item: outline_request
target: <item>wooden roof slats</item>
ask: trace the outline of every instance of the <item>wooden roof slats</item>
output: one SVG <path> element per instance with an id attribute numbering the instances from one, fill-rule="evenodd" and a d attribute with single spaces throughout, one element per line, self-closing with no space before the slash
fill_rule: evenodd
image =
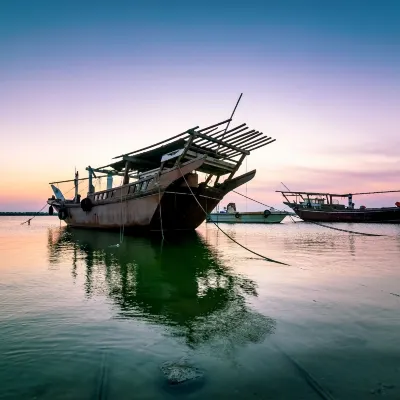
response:
<path id="1" fill-rule="evenodd" d="M 249 127 L 244 127 L 246 128 L 243 128 L 230 134 L 231 135 L 226 135 L 223 140 L 223 141 L 231 144 L 233 143 L 232 140 L 234 140 L 238 138 L 243 136 L 243 132 L 246 134 L 252 132 L 254 132 L 254 130 L 249 131 L 245 132 L 248 128 Z M 220 146 L 213 144 L 209 147 L 212 148 L 217 148 Z M 228 142 L 226 138 L 230 138 L 230 140 Z M 215 138 L 219 139 L 218 137 Z M 222 139 L 222 136 L 221 137 Z"/>
<path id="2" fill-rule="evenodd" d="M 245 135 L 242 136 L 234 139 L 235 140 L 231 141 L 231 144 L 235 144 L 233 145 L 238 146 L 240 145 L 244 142 L 246 142 L 261 135 L 263 135 L 263 133 L 258 131 L 251 131 L 251 134 L 250 132 Z"/>
<path id="3" fill-rule="evenodd" d="M 216 134 L 218 132 L 214 132 L 219 128 L 217 127 L 213 127 L 215 128 L 212 128 L 206 131 L 202 132 L 203 134 L 210 135 L 212 136 Z M 215 133 L 212 133 L 213 132 Z"/>
<path id="4" fill-rule="evenodd" d="M 216 139 L 224 141 L 227 141 L 228 138 L 231 138 L 249 129 L 246 125 L 247 124 L 243 124 L 235 128 L 224 133 L 223 132 L 221 133 L 220 131 L 219 135 L 215 136 Z"/>
<path id="5" fill-rule="evenodd" d="M 271 139 L 273 140 L 269 140 L 265 143 L 263 143 L 254 147 L 253 146 L 249 148 L 248 147 L 248 151 L 252 151 L 264 146 L 272 143 L 276 141 L 276 139 Z"/>
<path id="6" fill-rule="evenodd" d="M 120 158 L 126 155 L 136 154 L 141 152 L 152 148 L 171 141 L 176 138 L 181 137 L 188 134 L 191 131 L 195 130 L 200 127 L 198 126 L 195 127 L 190 129 L 186 131 L 164 140 L 157 143 L 143 148 L 138 150 L 123 154 L 112 158 L 113 159 Z"/>
<path id="7" fill-rule="evenodd" d="M 231 151 L 227 153 L 225 153 L 222 155 L 224 159 L 232 160 L 233 159 L 241 154 L 242 153 Z M 256 149 L 260 148 L 273 142 L 276 139 L 269 141 L 267 140 L 262 142 L 257 145 L 253 145 L 253 146 L 247 149 L 250 152 Z"/>
<path id="8" fill-rule="evenodd" d="M 221 154 L 232 150 L 229 146 L 233 145 L 237 147 L 239 143 L 245 143 L 253 138 L 263 134 L 258 131 L 253 130 L 247 131 L 243 134 L 242 131 L 249 129 L 246 127 L 230 134 L 226 136 L 223 141 L 220 141 L 220 143 L 214 143 L 206 145 L 204 144 L 201 146 L 209 150 L 217 150 L 218 148 L 218 153 Z M 231 136 L 230 140 L 224 140 L 227 136 Z M 240 150 L 245 150 L 244 146 L 240 146 Z M 228 146 L 223 145 L 226 143 Z M 243 151 L 238 151 L 241 153 Z"/>
<path id="9" fill-rule="evenodd" d="M 207 140 L 221 145 L 222 146 L 238 151 L 242 153 L 247 154 L 247 151 L 231 145 L 227 142 L 222 141 L 214 138 L 212 137 L 207 136 L 200 133 L 196 132 L 196 136 L 201 137 L 207 139 Z M 191 134 L 194 134 L 194 132 L 191 132 Z"/>
<path id="10" fill-rule="evenodd" d="M 246 150 L 247 150 L 253 146 L 256 145 L 266 142 L 272 138 L 269 137 L 262 137 L 254 140 L 250 140 L 245 143 L 241 145 L 241 149 Z M 230 150 L 222 153 L 220 154 L 230 157 L 235 153 L 238 153 L 231 150 Z"/>
<path id="11" fill-rule="evenodd" d="M 211 136 L 216 138 L 217 139 L 218 139 L 223 136 L 223 134 L 225 131 L 225 129 L 223 129 L 213 133 Z M 230 130 L 226 131 L 226 133 L 234 132 L 235 131 L 247 125 L 244 123 Z M 206 142 L 206 140 L 204 139 L 194 139 L 196 140 L 196 144 L 201 144 Z"/>
<path id="12" fill-rule="evenodd" d="M 238 156 L 249 155 L 251 151 L 271 143 L 276 140 L 263 134 L 262 132 L 251 129 L 244 123 L 230 129 L 228 129 L 231 118 L 217 123 L 201 129 L 197 126 L 186 131 L 154 144 L 135 151 L 129 152 L 113 158 L 114 162 L 101 168 L 107 169 L 110 173 L 124 170 L 129 161 L 129 168 L 139 174 L 145 173 L 159 166 L 162 156 L 177 150 L 186 148 L 182 161 L 194 156 L 189 154 L 206 154 L 210 160 L 210 164 L 205 163 L 205 169 L 216 174 L 223 174 L 235 167 L 224 166 L 224 162 L 230 162 L 235 166 L 238 162 Z M 165 164 L 170 165 L 173 163 L 172 159 Z"/>

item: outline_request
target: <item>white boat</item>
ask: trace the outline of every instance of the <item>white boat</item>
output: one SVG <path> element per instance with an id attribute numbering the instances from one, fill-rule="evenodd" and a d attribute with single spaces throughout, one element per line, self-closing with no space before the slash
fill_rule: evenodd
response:
<path id="1" fill-rule="evenodd" d="M 272 208 L 257 212 L 241 212 L 237 211 L 235 203 L 229 203 L 227 207 L 224 207 L 224 211 L 214 212 L 207 215 L 206 222 L 210 223 L 246 223 L 265 224 L 280 223 L 287 216 L 294 214 L 289 212 L 276 210 Z"/>

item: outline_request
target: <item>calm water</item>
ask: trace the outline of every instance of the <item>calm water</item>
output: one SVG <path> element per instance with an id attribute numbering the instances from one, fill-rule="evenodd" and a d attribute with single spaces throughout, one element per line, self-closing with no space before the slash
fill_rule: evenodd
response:
<path id="1" fill-rule="evenodd" d="M 362 236 L 335 231 L 304 223 L 269 226 L 245 226 L 221 225 L 232 237 L 255 251 L 289 264 L 285 266 L 264 261 L 240 248 L 210 225 L 203 225 L 195 234 L 162 243 L 158 238 L 125 238 L 120 248 L 115 246 L 119 241 L 119 234 L 60 228 L 58 218 L 36 217 L 30 226 L 19 224 L 27 218 L 0 216 L 0 399 L 156 399 L 160 398 L 201 399 L 373 399 L 377 398 L 400 399 L 400 226 L 347 225 L 347 229 L 385 234 L 381 237 Z M 160 367 L 167 361 L 175 362 L 183 357 L 202 372 L 203 378 L 183 385 L 169 386 Z"/>

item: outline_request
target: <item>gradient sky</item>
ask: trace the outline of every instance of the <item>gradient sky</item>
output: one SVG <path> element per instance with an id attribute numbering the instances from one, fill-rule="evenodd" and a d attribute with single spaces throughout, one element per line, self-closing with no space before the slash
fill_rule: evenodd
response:
<path id="1" fill-rule="evenodd" d="M 273 191 L 282 189 L 281 181 L 294 190 L 321 190 L 341 192 L 399 189 L 400 35 L 400 1 L 339 0 L 251 1 L 69 1 L 12 0 L 0 2 L 0 115 L 2 184 L 0 188 L 0 210 L 39 210 L 52 193 L 48 181 L 73 178 L 75 166 L 84 177 L 86 165 L 99 166 L 109 163 L 112 157 L 166 138 L 196 125 L 205 126 L 228 118 L 240 93 L 244 94 L 232 124 L 237 125 L 243 122 L 277 139 L 275 143 L 254 152 L 248 159 L 247 170 L 257 168 L 257 175 L 247 188 L 248 195 L 280 208 L 282 199 Z M 400 195 L 368 196 L 355 199 L 356 205 L 391 204 L 400 199 Z M 243 209 L 247 205 L 233 193 L 225 201 L 234 201 Z M 263 207 L 247 202 L 248 210 Z"/>

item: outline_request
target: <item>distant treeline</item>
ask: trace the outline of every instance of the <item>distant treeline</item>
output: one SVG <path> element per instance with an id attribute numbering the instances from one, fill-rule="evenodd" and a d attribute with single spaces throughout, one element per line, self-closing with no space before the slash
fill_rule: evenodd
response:
<path id="1" fill-rule="evenodd" d="M 49 216 L 49 213 L 47 212 L 0 212 L 0 216 Z M 57 215 L 56 213 L 53 215 Z"/>

